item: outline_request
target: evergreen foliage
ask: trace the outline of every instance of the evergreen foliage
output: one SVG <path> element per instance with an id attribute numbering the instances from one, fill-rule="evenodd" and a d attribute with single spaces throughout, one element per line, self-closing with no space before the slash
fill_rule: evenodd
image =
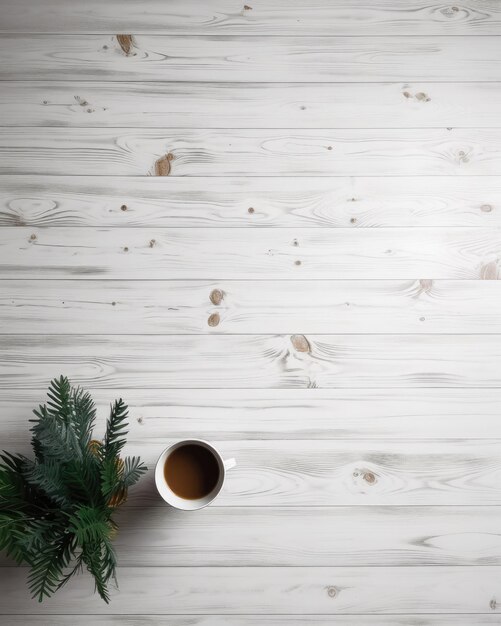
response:
<path id="1" fill-rule="evenodd" d="M 109 602 L 108 584 L 110 580 L 116 581 L 116 559 L 112 543 L 117 527 L 111 516 L 116 508 L 125 500 L 128 488 L 137 482 L 146 468 L 137 457 L 121 459 L 120 454 L 126 442 L 128 409 L 121 399 L 112 404 L 103 442 L 92 439 L 96 411 L 91 396 L 79 388 L 73 388 L 66 377 L 61 376 L 50 383 L 47 403 L 34 410 L 35 417 L 31 430 L 34 459 L 4 451 L 0 456 L 0 548 L 19 563 L 27 563 L 30 568 L 28 583 L 33 596 L 40 601 L 52 594 L 85 567 L 94 577 L 96 591 L 105 602 Z"/>

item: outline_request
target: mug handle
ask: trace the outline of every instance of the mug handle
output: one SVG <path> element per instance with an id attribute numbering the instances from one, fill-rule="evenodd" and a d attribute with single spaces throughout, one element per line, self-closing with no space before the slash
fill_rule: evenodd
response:
<path id="1" fill-rule="evenodd" d="M 236 459 L 234 458 L 230 458 L 230 459 L 225 460 L 224 459 L 223 464 L 226 472 L 227 471 L 231 469 L 236 466 Z"/>

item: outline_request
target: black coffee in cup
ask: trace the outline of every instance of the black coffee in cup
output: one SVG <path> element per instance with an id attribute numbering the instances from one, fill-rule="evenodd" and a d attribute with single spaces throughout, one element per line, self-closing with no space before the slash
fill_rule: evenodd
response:
<path id="1" fill-rule="evenodd" d="M 189 500 L 195 500 L 203 498 L 212 492 L 219 482 L 221 470 L 218 460 L 211 450 L 204 446 L 193 443 L 187 443 L 176 448 L 169 454 L 164 466 L 164 476 L 168 486 L 178 497 Z"/>

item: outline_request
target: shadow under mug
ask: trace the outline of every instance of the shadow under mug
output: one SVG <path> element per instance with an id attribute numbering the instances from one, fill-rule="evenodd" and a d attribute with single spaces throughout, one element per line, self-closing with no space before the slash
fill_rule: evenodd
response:
<path id="1" fill-rule="evenodd" d="M 165 449 L 161 454 L 157 462 L 155 469 L 155 481 L 156 487 L 161 497 L 169 504 L 175 508 L 188 511 L 201 509 L 210 504 L 217 496 L 220 492 L 224 484 L 227 471 L 236 465 L 235 458 L 224 460 L 219 452 L 216 448 L 206 441 L 198 439 L 187 439 L 176 443 Z M 185 499 L 179 496 L 171 490 L 167 483 L 164 472 L 165 464 L 168 458 L 177 448 L 190 444 L 197 445 L 209 450 L 217 461 L 219 468 L 219 475 L 218 480 L 214 488 L 207 494 L 201 498 L 197 499 Z"/>

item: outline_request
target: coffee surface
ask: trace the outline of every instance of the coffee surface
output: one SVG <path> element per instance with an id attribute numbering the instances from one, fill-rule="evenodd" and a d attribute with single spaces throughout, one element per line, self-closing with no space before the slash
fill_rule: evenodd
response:
<path id="1" fill-rule="evenodd" d="M 186 444 L 175 449 L 168 457 L 164 467 L 164 475 L 169 488 L 179 497 L 192 500 L 202 498 L 209 494 L 217 485 L 220 474 L 219 464 L 213 453 L 203 446 L 196 444 Z"/>

